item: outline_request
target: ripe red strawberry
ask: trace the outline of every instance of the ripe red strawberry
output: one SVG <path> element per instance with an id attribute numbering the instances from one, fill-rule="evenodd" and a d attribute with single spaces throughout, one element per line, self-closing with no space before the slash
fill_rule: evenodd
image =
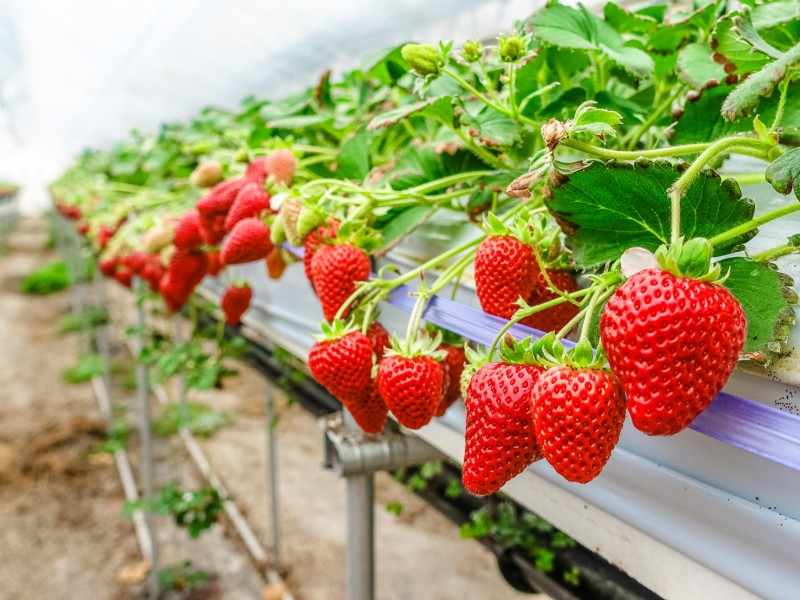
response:
<path id="1" fill-rule="evenodd" d="M 476 292 L 482 309 L 487 313 L 508 319 L 521 307 L 517 303 L 519 297 L 527 301 L 534 289 L 538 267 L 533 248 L 529 245 L 512 236 L 489 236 L 482 241 L 477 250 L 475 260 L 475 278 Z"/>
<path id="2" fill-rule="evenodd" d="M 148 283 L 152 291 L 159 292 L 160 282 L 166 271 L 165 270 L 162 264 L 160 255 L 156 254 L 149 255 L 141 273 L 142 278 Z"/>
<path id="3" fill-rule="evenodd" d="M 206 275 L 208 268 L 208 258 L 205 253 L 196 251 L 188 252 L 180 250 L 176 250 L 171 257 L 167 270 L 167 277 L 170 283 L 171 289 L 175 291 L 176 298 L 188 297 L 194 289 L 202 280 Z"/>
<path id="4" fill-rule="evenodd" d="M 335 238 L 339 223 L 332 219 L 328 225 L 324 225 L 317 228 L 307 235 L 304 244 L 304 252 L 303 259 L 305 275 L 314 288 L 313 279 L 312 264 L 313 258 L 317 250 L 324 244 L 329 242 Z"/>
<path id="5" fill-rule="evenodd" d="M 226 318 L 226 322 L 230 325 L 239 325 L 242 315 L 246 312 L 250 305 L 252 298 L 252 290 L 250 286 L 246 284 L 242 286 L 232 286 L 227 288 L 221 300 L 221 306 Z"/>
<path id="6" fill-rule="evenodd" d="M 173 313 L 179 312 L 187 300 L 190 294 L 186 293 L 170 279 L 166 274 L 161 280 L 159 284 L 159 291 L 169 311 Z"/>
<path id="7" fill-rule="evenodd" d="M 462 477 L 465 488 L 471 493 L 481 496 L 496 493 L 511 479 L 519 474 L 533 462 L 542 458 L 541 451 L 536 441 L 532 418 L 531 391 L 543 371 L 540 366 L 495 362 L 484 365 L 475 372 L 470 381 L 465 401 L 467 413 L 466 420 L 465 450 Z"/>
<path id="8" fill-rule="evenodd" d="M 436 359 L 442 359 L 442 353 L 435 350 L 441 340 L 441 334 L 432 340 L 422 337 L 417 340 L 401 343 L 393 340 L 391 349 L 386 352 L 378 367 L 378 382 L 380 393 L 389 409 L 400 424 L 411 429 L 419 429 L 431 420 L 440 401 L 443 374 Z"/>
<path id="9" fill-rule="evenodd" d="M 141 272 L 148 260 L 148 255 L 139 251 L 134 251 L 123 258 L 123 264 L 131 270 L 133 274 L 141 274 Z"/>
<path id="10" fill-rule="evenodd" d="M 373 361 L 373 352 L 368 338 L 358 330 L 345 328 L 342 322 L 338 320 L 331 325 L 323 324 L 323 334 L 312 347 L 309 353 L 308 366 L 315 379 L 348 408 L 365 401 L 370 390 Z"/>
<path id="11" fill-rule="evenodd" d="M 208 275 L 214 277 L 218 276 L 224 267 L 220 257 L 220 253 L 217 251 L 210 251 L 207 253 L 208 259 Z"/>
<path id="12" fill-rule="evenodd" d="M 352 295 L 356 288 L 358 282 L 366 281 L 369 277 L 371 266 L 368 256 L 360 249 L 348 244 L 339 244 L 320 248 L 315 254 L 311 268 L 314 275 L 313 284 L 319 298 L 325 318 L 329 321 L 333 319 L 346 300 Z M 348 306 L 341 317 L 346 317 L 352 307 Z"/>
<path id="13" fill-rule="evenodd" d="M 200 217 L 200 232 L 203 242 L 211 246 L 216 246 L 222 242 L 227 232 L 224 226 L 227 215 L 226 213 L 212 213 L 204 216 L 201 212 Z"/>
<path id="14" fill-rule="evenodd" d="M 76 230 L 78 234 L 82 236 L 86 236 L 90 229 L 90 224 L 86 221 L 79 221 L 76 226 Z"/>
<path id="15" fill-rule="evenodd" d="M 531 395 L 536 438 L 545 458 L 558 473 L 571 482 L 586 483 L 592 480 L 602 471 L 619 439 L 625 416 L 625 397 L 619 381 L 615 375 L 600 369 L 577 369 L 567 366 L 558 366 L 549 369 L 537 380 Z"/>
<path id="16" fill-rule="evenodd" d="M 174 233 L 173 243 L 176 248 L 183 250 L 192 250 L 202 245 L 204 241 L 201 231 L 201 224 L 200 213 L 195 209 L 191 209 L 184 214 L 179 220 Z"/>
<path id="17" fill-rule="evenodd" d="M 265 165 L 267 175 L 275 181 L 286 185 L 290 184 L 297 166 L 297 160 L 291 151 L 287 149 L 278 149 L 271 152 L 267 155 Z"/>
<path id="18" fill-rule="evenodd" d="M 126 264 L 121 264 L 117 266 L 116 271 L 114 276 L 117 281 L 125 287 L 131 288 L 132 284 L 132 279 L 134 275 L 134 271 Z"/>
<path id="19" fill-rule="evenodd" d="M 347 407 L 356 422 L 362 430 L 366 433 L 375 435 L 380 433 L 385 425 L 388 415 L 388 409 L 382 397 L 381 397 L 377 379 L 373 379 L 370 383 L 369 392 L 363 401 L 350 403 Z"/>
<path id="20" fill-rule="evenodd" d="M 258 219 L 254 218 L 248 218 L 240 221 L 233 228 L 221 249 L 220 257 L 225 265 L 246 263 L 266 258 L 273 247 L 268 226 Z"/>
<path id="21" fill-rule="evenodd" d="M 267 162 L 266 158 L 258 158 L 249 163 L 245 173 L 244 178 L 249 182 L 255 182 L 260 188 L 264 185 L 267 175 Z"/>
<path id="22" fill-rule="evenodd" d="M 544 332 L 557 332 L 579 313 L 579 308 L 571 302 L 566 302 L 536 313 L 520 321 L 524 324 Z M 532 306 L 556 299 L 558 295 L 550 289 L 541 270 L 537 268 L 534 288 L 527 300 L 528 304 Z M 563 292 L 570 293 L 577 291 L 579 287 L 573 275 L 568 271 L 557 269 L 547 269 L 547 273 L 554 285 Z"/>
<path id="23" fill-rule="evenodd" d="M 373 321 L 369 326 L 366 334 L 370 341 L 374 352 L 378 359 L 382 358 L 384 356 L 385 352 L 391 345 L 390 337 L 388 332 L 382 324 L 377 321 Z"/>
<path id="24" fill-rule="evenodd" d="M 105 259 L 101 259 L 98 264 L 98 266 L 103 275 L 107 277 L 113 277 L 115 274 L 117 266 L 119 263 L 119 258 L 116 256 L 112 256 Z"/>
<path id="25" fill-rule="evenodd" d="M 224 224 L 225 230 L 229 232 L 236 223 L 246 218 L 252 217 L 256 217 L 265 212 L 270 212 L 270 197 L 268 193 L 262 189 L 260 184 L 249 182 L 242 187 L 237 196 L 226 217 Z"/>
<path id="26" fill-rule="evenodd" d="M 746 318 L 739 303 L 724 287 L 692 279 L 677 277 L 666 271 L 649 269 L 636 273 L 620 286 L 609 300 L 602 314 L 600 325 L 601 340 L 613 372 L 618 376 L 627 395 L 629 411 L 636 428 L 650 435 L 672 435 L 684 429 L 706 408 L 728 380 L 746 340 Z"/>
<path id="27" fill-rule="evenodd" d="M 436 411 L 435 416 L 439 417 L 443 416 L 448 408 L 457 400 L 460 395 L 460 383 L 461 377 L 466 361 L 464 347 L 447 344 L 443 344 L 438 347 L 447 353 L 441 364 L 447 365 L 448 376 L 447 379 L 447 385 L 443 387 L 443 391 L 440 402 Z"/>
<path id="28" fill-rule="evenodd" d="M 99 230 L 95 240 L 98 249 L 101 250 L 105 249 L 111 239 L 115 234 L 118 228 L 105 225 L 102 225 Z"/>
<path id="29" fill-rule="evenodd" d="M 207 217 L 214 215 L 223 214 L 228 212 L 240 190 L 247 181 L 243 178 L 231 178 L 212 187 L 209 193 L 198 201 L 196 207 L 200 214 Z"/>

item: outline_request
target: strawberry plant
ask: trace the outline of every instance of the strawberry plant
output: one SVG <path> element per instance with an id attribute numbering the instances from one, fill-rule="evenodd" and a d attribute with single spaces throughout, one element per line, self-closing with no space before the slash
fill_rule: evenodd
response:
<path id="1" fill-rule="evenodd" d="M 379 434 L 389 413 L 407 428 L 421 428 L 449 408 L 459 379 L 468 404 L 464 483 L 472 493 L 489 494 L 541 457 L 567 479 L 584 483 L 599 475 L 614 448 L 627 410 L 634 426 L 649 435 L 676 435 L 701 415 L 741 360 L 764 366 L 779 359 L 794 320 L 795 291 L 780 267 L 798 249 L 800 149 L 800 33 L 796 3 L 716 0 L 682 7 L 659 5 L 630 11 L 610 2 L 601 13 L 551 2 L 488 45 L 466 40 L 394 47 L 335 81 L 325 75 L 314 87 L 284 99 L 247 98 L 236 110 L 208 109 L 186 123 L 166 124 L 155 134 L 136 133 L 106 151 L 88 151 L 51 187 L 56 206 L 88 239 L 104 274 L 127 286 L 138 274 L 172 313 L 191 306 L 194 290 L 206 276 L 220 277 L 230 290 L 222 304 L 229 322 L 237 323 L 251 303 L 250 288 L 230 275 L 228 266 L 259 260 L 274 280 L 300 260 L 326 321 L 309 363 L 312 374 L 352 412 L 365 431 Z M 472 276 L 479 306 L 504 324 L 492 343 L 465 362 L 422 325 L 431 302 L 464 287 Z M 375 342 L 375 320 L 380 304 L 411 292 L 413 305 L 404 336 Z M 400 252 L 412 249 L 419 229 L 436 230 L 441 245 L 428 244 L 416 266 L 398 268 Z M 204 377 L 211 369 L 189 345 L 165 360 L 173 370 L 201 364 Z M 539 330 L 538 340 L 514 341 L 504 335 L 517 322 Z M 787 239 L 777 246 L 759 233 L 766 226 Z M 749 196 L 752 184 L 763 184 L 756 201 Z"/>

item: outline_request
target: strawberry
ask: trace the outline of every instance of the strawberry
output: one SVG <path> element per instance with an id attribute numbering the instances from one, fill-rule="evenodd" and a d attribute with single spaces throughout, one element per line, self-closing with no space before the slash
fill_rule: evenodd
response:
<path id="1" fill-rule="evenodd" d="M 116 256 L 112 256 L 105 259 L 101 259 L 98 264 L 98 266 L 102 274 L 107 277 L 113 277 L 115 274 L 117 266 L 119 263 L 119 258 Z"/>
<path id="2" fill-rule="evenodd" d="M 208 261 L 208 275 L 213 277 L 217 277 L 223 269 L 224 267 L 220 257 L 220 253 L 217 251 L 207 251 Z"/>
<path id="3" fill-rule="evenodd" d="M 238 222 L 231 231 L 221 250 L 220 254 L 223 264 L 228 265 L 246 263 L 266 258 L 273 247 L 268 226 L 258 219 L 254 218 L 247 218 Z"/>
<path id="4" fill-rule="evenodd" d="M 446 378 L 447 386 L 443 385 L 443 389 L 441 399 L 436 411 L 435 416 L 439 417 L 443 416 L 448 408 L 457 400 L 460 395 L 460 380 L 466 361 L 464 348 L 460 346 L 448 344 L 441 344 L 438 349 L 445 351 L 446 355 L 442 361 L 441 365 L 447 365 L 448 377 Z"/>
<path id="5" fill-rule="evenodd" d="M 200 162 L 190 175 L 189 180 L 192 185 L 203 188 L 208 188 L 218 183 L 222 178 L 222 168 L 219 162 L 214 160 Z"/>
<path id="6" fill-rule="evenodd" d="M 625 416 L 625 397 L 619 381 L 616 376 L 606 370 L 589 368 L 574 368 L 570 366 L 557 366 L 547 370 L 534 385 L 531 395 L 533 406 L 533 418 L 537 441 L 542 450 L 544 457 L 558 473 L 571 482 L 586 483 L 592 480 L 602 471 L 619 439 Z"/>
<path id="7" fill-rule="evenodd" d="M 209 193 L 198 201 L 196 207 L 200 214 L 206 217 L 227 213 L 235 200 L 238 193 L 246 182 L 245 178 L 231 178 L 212 187 Z"/>
<path id="8" fill-rule="evenodd" d="M 232 206 L 227 214 L 224 224 L 224 228 L 228 233 L 232 229 L 234 225 L 245 218 L 256 217 L 265 212 L 270 212 L 270 197 L 268 193 L 262 189 L 260 185 L 256 183 L 250 182 L 244 185 L 238 193 Z"/>
<path id="9" fill-rule="evenodd" d="M 185 212 L 178 222 L 174 234 L 173 243 L 176 248 L 182 250 L 192 250 L 202 245 L 204 241 L 201 231 L 201 221 L 200 214 L 195 208 Z"/>
<path id="10" fill-rule="evenodd" d="M 165 247 L 173 242 L 174 236 L 174 231 L 177 224 L 176 220 L 171 219 L 165 219 L 163 223 L 158 223 L 146 231 L 142 236 L 141 246 L 143 251 L 150 254 L 157 253 Z"/>
<path id="11" fill-rule="evenodd" d="M 278 211 L 278 218 L 281 222 L 284 234 L 288 242 L 293 246 L 298 247 L 304 243 L 304 237 L 299 234 L 297 227 L 298 219 L 303 207 L 299 199 L 294 197 L 288 197 L 281 204 Z"/>
<path id="12" fill-rule="evenodd" d="M 311 268 L 314 275 L 313 284 L 321 303 L 324 316 L 328 321 L 332 320 L 345 302 L 355 291 L 358 283 L 365 281 L 369 278 L 371 267 L 369 258 L 362 250 L 348 244 L 340 244 L 331 246 L 324 246 L 315 253 L 312 263 Z M 348 316 L 351 307 L 348 306 L 343 312 L 342 317 Z"/>
<path id="13" fill-rule="evenodd" d="M 279 246 L 274 246 L 266 258 L 267 273 L 269 278 L 276 280 L 281 278 L 287 266 L 287 262 L 284 253 L 285 251 Z"/>
<path id="14" fill-rule="evenodd" d="M 433 340 L 424 335 L 420 339 L 402 344 L 394 339 L 391 347 L 385 354 L 378 367 L 378 382 L 380 393 L 389 409 L 400 424 L 411 429 L 418 429 L 427 424 L 433 417 L 440 400 L 443 374 L 437 360 L 442 359 L 442 353 L 435 350 L 441 340 L 441 335 L 437 335 Z"/>
<path id="15" fill-rule="evenodd" d="M 306 276 L 313 286 L 313 281 L 312 260 L 317 250 L 324 244 L 328 243 L 334 239 L 339 225 L 338 221 L 331 219 L 327 226 L 324 225 L 319 227 L 307 235 L 304 244 L 304 253 L 303 257 L 304 269 Z"/>
<path id="16" fill-rule="evenodd" d="M 579 308 L 571 302 L 566 302 L 531 315 L 520 321 L 524 324 L 544 332 L 557 332 L 579 313 Z M 527 299 L 527 303 L 532 306 L 553 300 L 559 297 L 555 292 L 551 290 L 541 270 L 537 268 L 534 288 L 531 294 Z M 553 285 L 561 291 L 567 293 L 576 292 L 579 288 L 574 277 L 569 271 L 558 269 L 547 269 L 547 273 Z"/>
<path id="17" fill-rule="evenodd" d="M 384 355 L 386 350 L 391 347 L 391 340 L 388 332 L 382 324 L 377 321 L 373 321 L 368 328 L 366 334 L 369 339 L 376 357 L 380 360 Z"/>
<path id="18" fill-rule="evenodd" d="M 388 415 L 388 409 L 382 397 L 381 396 L 377 379 L 372 379 L 369 387 L 369 391 L 364 400 L 360 402 L 350 403 L 347 407 L 356 422 L 362 430 L 366 433 L 375 435 L 380 433 L 385 425 Z"/>
<path id="19" fill-rule="evenodd" d="M 255 183 L 260 187 L 264 185 L 267 175 L 267 162 L 266 158 L 259 158 L 250 162 L 247 167 L 244 177 L 247 181 Z"/>
<path id="20" fill-rule="evenodd" d="M 156 254 L 149 255 L 141 273 L 142 278 L 148 283 L 152 291 L 157 292 L 159 291 L 160 282 L 165 273 L 165 270 L 162 264 L 160 255 Z"/>
<path id="21" fill-rule="evenodd" d="M 224 225 L 227 217 L 227 213 L 213 213 L 206 215 L 200 213 L 200 233 L 204 243 L 211 246 L 218 246 L 223 240 L 227 232 Z"/>
<path id="22" fill-rule="evenodd" d="M 76 226 L 76 232 L 80 235 L 85 237 L 88 233 L 90 229 L 90 224 L 86 221 L 79 221 Z"/>
<path id="23" fill-rule="evenodd" d="M 102 225 L 99 230 L 95 240 L 96 245 L 99 250 L 105 249 L 111 239 L 115 235 L 117 228 L 106 225 Z"/>
<path id="24" fill-rule="evenodd" d="M 159 284 L 159 291 L 169 311 L 173 313 L 179 312 L 187 300 L 190 294 L 187 294 L 172 281 L 167 274 L 161 280 Z"/>
<path id="25" fill-rule="evenodd" d="M 724 288 L 715 284 L 675 275 L 666 271 L 648 269 L 635 274 L 616 290 L 607 303 L 600 320 L 600 334 L 611 368 L 621 381 L 628 398 L 628 405 L 634 427 L 650 435 L 672 435 L 686 428 L 708 405 L 725 384 L 735 366 L 746 339 L 746 319 L 739 302 Z"/>
<path id="26" fill-rule="evenodd" d="M 346 327 L 342 321 L 336 319 L 332 324 L 322 323 L 322 333 L 312 347 L 309 353 L 308 363 L 309 369 L 315 379 L 348 408 L 362 403 L 366 400 L 371 386 L 373 359 L 372 347 L 367 337 L 354 327 Z"/>
<path id="27" fill-rule="evenodd" d="M 252 298 L 252 290 L 249 285 L 245 284 L 241 286 L 232 286 L 227 288 L 221 300 L 221 307 L 225 315 L 226 321 L 229 325 L 239 325 L 242 315 L 246 312 L 250 305 Z"/>
<path id="28" fill-rule="evenodd" d="M 138 251 L 134 251 L 123 258 L 122 263 L 131 270 L 133 274 L 140 274 L 147 262 L 149 257 L 146 253 Z"/>
<path id="29" fill-rule="evenodd" d="M 117 265 L 116 271 L 114 276 L 117 281 L 122 285 L 127 288 L 131 288 L 132 284 L 132 280 L 135 273 L 128 265 L 124 264 Z"/>
<path id="30" fill-rule="evenodd" d="M 291 151 L 287 149 L 278 149 L 270 152 L 265 159 L 266 174 L 277 182 L 288 186 L 291 182 L 297 166 L 297 160 Z"/>
<path id="31" fill-rule="evenodd" d="M 482 241 L 477 250 L 475 260 L 475 278 L 476 292 L 482 309 L 487 313 L 507 319 L 511 318 L 520 307 L 517 302 L 521 298 L 527 301 L 530 297 L 536 284 L 536 275 L 538 268 L 533 248 L 529 245 L 510 235 L 490 235 Z"/>
<path id="32" fill-rule="evenodd" d="M 535 436 L 530 398 L 531 391 L 544 369 L 535 365 L 506 362 L 491 362 L 480 367 L 474 374 L 469 383 L 465 400 L 466 416 L 465 450 L 462 473 L 463 484 L 470 493 L 482 496 L 496 493 L 511 479 L 519 474 L 532 463 L 543 458 Z"/>
<path id="33" fill-rule="evenodd" d="M 177 298 L 188 297 L 194 289 L 202 280 L 206 275 L 208 267 L 208 258 L 205 253 L 196 251 L 188 252 L 180 250 L 176 250 L 171 257 L 169 263 L 167 270 L 167 277 L 173 290 Z"/>

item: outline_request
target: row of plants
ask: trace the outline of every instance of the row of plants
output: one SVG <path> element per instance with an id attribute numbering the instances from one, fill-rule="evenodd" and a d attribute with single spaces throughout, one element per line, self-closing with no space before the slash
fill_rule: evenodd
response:
<path id="1" fill-rule="evenodd" d="M 348 409 L 365 432 L 379 434 L 390 414 L 408 429 L 422 428 L 463 394 L 467 411 L 463 481 L 468 492 L 491 495 L 534 461 L 544 459 L 567 480 L 586 484 L 600 474 L 617 443 L 627 411 L 634 427 L 649 435 L 673 435 L 687 428 L 721 390 L 739 360 L 767 365 L 780 351 L 794 317 L 791 282 L 772 262 L 799 249 L 800 235 L 786 227 L 786 243 L 757 253 L 744 250 L 762 225 L 799 212 L 800 123 L 798 2 L 729 2 L 697 0 L 688 10 L 659 4 L 631 12 L 609 2 L 600 17 L 584 8 L 550 3 L 488 46 L 477 42 L 403 45 L 336 79 L 326 72 L 310 89 L 284 99 L 246 98 L 237 110 L 210 108 L 186 123 L 166 124 L 156 134 L 135 133 L 109 150 L 86 152 L 51 188 L 57 206 L 93 244 L 101 271 L 127 287 L 138 275 L 171 313 L 182 310 L 207 274 L 228 282 L 221 304 L 228 323 L 237 325 L 252 300 L 252 289 L 228 267 L 260 260 L 273 280 L 300 261 L 326 320 L 309 356 L 309 371 Z M 488 348 L 476 348 L 448 332 L 422 325 L 429 299 L 460 283 L 465 273 L 472 273 L 481 309 L 508 322 Z M 427 222 L 433 223 L 446 211 L 474 229 L 466 240 L 408 270 L 393 267 L 391 251 Z M 390 335 L 378 320 L 378 308 L 394 289 L 416 282 L 415 303 L 405 331 Z M 742 196 L 740 184 L 767 182 L 786 199 L 755 217 L 755 202 Z M 723 175 L 715 170 L 734 154 L 758 160 L 753 171 Z M 506 334 L 515 322 L 538 329 L 542 335 L 518 341 Z"/>

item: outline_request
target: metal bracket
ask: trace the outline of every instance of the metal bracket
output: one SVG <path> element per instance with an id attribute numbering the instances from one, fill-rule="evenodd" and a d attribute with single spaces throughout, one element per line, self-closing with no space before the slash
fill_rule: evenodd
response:
<path id="1" fill-rule="evenodd" d="M 391 471 L 433 460 L 439 460 L 446 458 L 439 451 L 418 437 L 404 434 L 398 431 L 386 431 L 376 436 L 368 435 L 350 428 L 345 424 L 342 411 L 321 417 L 318 421 L 325 435 L 325 449 L 324 466 L 334 471 L 341 477 L 350 477 L 385 470 Z"/>

